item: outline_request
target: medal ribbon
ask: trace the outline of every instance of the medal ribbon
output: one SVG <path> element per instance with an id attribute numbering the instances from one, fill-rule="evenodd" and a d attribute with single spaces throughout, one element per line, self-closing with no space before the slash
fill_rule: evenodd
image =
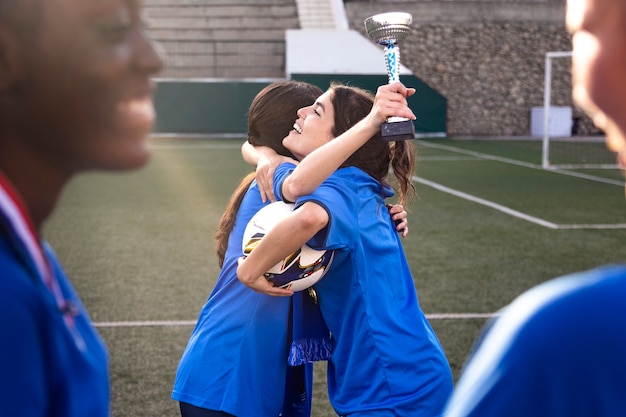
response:
<path id="1" fill-rule="evenodd" d="M 79 346 L 85 345 L 75 326 L 74 317 L 78 312 L 71 302 L 66 301 L 61 290 L 52 268 L 44 253 L 41 243 L 37 236 L 36 230 L 23 201 L 4 174 L 0 171 L 0 210 L 8 220 L 18 238 L 23 244 L 35 266 L 40 277 L 45 285 L 54 297 L 59 309 L 63 314 L 65 323 Z"/>

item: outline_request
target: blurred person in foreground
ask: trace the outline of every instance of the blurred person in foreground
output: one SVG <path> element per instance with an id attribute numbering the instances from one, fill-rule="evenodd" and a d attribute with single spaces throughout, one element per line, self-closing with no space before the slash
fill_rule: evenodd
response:
<path id="1" fill-rule="evenodd" d="M 107 353 L 81 302 L 41 234 L 43 224 L 50 215 L 65 185 L 77 173 L 88 170 L 120 170 L 140 167 L 148 161 L 150 154 L 147 137 L 154 120 L 151 77 L 161 69 L 163 61 L 145 36 L 140 17 L 141 1 L 135 0 L 0 0 L 0 376 L 0 416 L 97 417 L 109 415 L 109 383 Z"/>
<path id="2" fill-rule="evenodd" d="M 447 406 L 445 417 L 469 416 L 598 417 L 624 417 L 626 413 L 626 264 L 606 266 L 549 281 L 522 294 L 489 326 L 466 365 L 455 391 Z M 607 146 L 616 153 L 622 167 L 626 166 L 626 0 L 568 0 L 566 22 L 573 42 L 573 92 L 576 102 L 588 112 L 597 126 L 607 133 Z"/>

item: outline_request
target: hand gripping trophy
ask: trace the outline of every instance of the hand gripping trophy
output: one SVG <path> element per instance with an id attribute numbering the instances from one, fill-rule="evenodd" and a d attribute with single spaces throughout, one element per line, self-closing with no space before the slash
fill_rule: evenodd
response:
<path id="1" fill-rule="evenodd" d="M 366 31 L 372 40 L 385 47 L 384 52 L 389 83 L 399 81 L 400 63 L 400 51 L 396 44 L 407 36 L 410 31 L 409 27 L 412 21 L 412 17 L 410 14 L 401 12 L 389 12 L 371 16 L 364 21 Z M 383 139 L 387 141 L 397 141 L 415 139 L 415 129 L 412 121 L 408 119 L 400 117 L 390 117 L 387 122 L 381 125 L 381 134 Z"/>

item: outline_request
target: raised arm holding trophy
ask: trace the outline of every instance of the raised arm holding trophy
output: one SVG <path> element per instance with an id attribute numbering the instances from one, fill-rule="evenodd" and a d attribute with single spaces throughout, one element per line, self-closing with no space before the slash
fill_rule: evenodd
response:
<path id="1" fill-rule="evenodd" d="M 389 12 L 371 16 L 364 21 L 366 31 L 372 40 L 385 47 L 384 54 L 388 76 L 389 83 L 399 81 L 400 65 L 400 52 L 397 43 L 401 41 L 409 34 L 412 17 L 410 14 L 402 12 Z M 408 119 L 400 117 L 390 117 L 387 122 L 381 125 L 381 134 L 383 139 L 387 141 L 398 141 L 415 139 L 415 129 L 412 121 Z"/>

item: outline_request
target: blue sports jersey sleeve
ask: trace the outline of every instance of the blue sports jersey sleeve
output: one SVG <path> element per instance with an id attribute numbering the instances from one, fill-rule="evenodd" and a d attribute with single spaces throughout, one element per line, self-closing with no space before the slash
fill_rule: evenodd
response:
<path id="1" fill-rule="evenodd" d="M 345 248 L 351 244 L 358 234 L 358 225 L 354 224 L 354 213 L 358 212 L 359 206 L 358 200 L 354 198 L 354 190 L 347 188 L 345 174 L 349 175 L 353 169 L 349 168 L 340 170 L 327 179 L 313 192 L 309 195 L 298 198 L 295 204 L 294 210 L 307 202 L 314 202 L 324 208 L 329 216 L 329 225 L 316 234 L 308 243 L 312 248 L 333 250 Z M 286 162 L 277 168 L 275 176 L 275 195 L 282 199 L 282 185 L 285 179 L 292 173 L 295 166 Z"/>
<path id="2" fill-rule="evenodd" d="M 325 209 L 329 216 L 329 221 L 328 225 L 314 236 L 308 243 L 312 248 L 323 248 L 333 250 L 341 249 L 352 246 L 358 234 L 358 225 L 354 223 L 354 216 L 350 213 L 354 213 L 358 211 L 358 201 L 353 200 L 350 195 L 343 193 L 341 185 L 346 185 L 332 177 L 327 180 L 311 194 L 298 199 L 295 205 L 295 209 L 308 202 L 313 202 L 319 205 Z"/>
<path id="3" fill-rule="evenodd" d="M 276 169 L 274 175 L 274 184 L 273 182 L 274 193 L 277 198 L 282 201 L 289 202 L 289 201 L 285 199 L 282 193 L 282 187 L 285 180 L 292 173 L 296 166 L 291 163 L 281 163 Z"/>
<path id="4" fill-rule="evenodd" d="M 614 417 L 623 416 L 626 408 L 626 362 L 623 358 L 626 350 L 626 302 L 626 266 L 614 266 L 581 273 L 549 281 L 528 291 L 516 299 L 488 329 L 466 366 L 446 410 L 445 417 L 494 416 L 520 417 L 524 416 L 545 417 L 595 416 Z"/>

